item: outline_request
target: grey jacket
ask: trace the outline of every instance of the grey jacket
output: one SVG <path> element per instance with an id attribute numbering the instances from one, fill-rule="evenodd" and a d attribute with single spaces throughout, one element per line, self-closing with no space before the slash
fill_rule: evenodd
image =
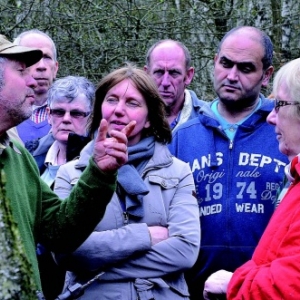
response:
<path id="1" fill-rule="evenodd" d="M 70 256 L 56 254 L 57 261 L 73 272 L 68 272 L 65 285 L 71 285 L 77 283 L 85 283 L 94 276 L 104 271 L 103 275 L 86 289 L 84 293 L 79 299 L 120 299 L 124 300 L 141 299 L 189 299 L 189 294 L 183 274 L 184 270 L 191 268 L 197 259 L 200 241 L 200 231 L 199 210 L 194 194 L 195 189 L 192 175 L 189 166 L 185 163 L 172 156 L 166 146 L 156 142 L 154 154 L 146 166 L 142 176 L 150 192 L 143 198 L 144 218 L 137 220 L 124 218 L 124 212 L 115 193 L 107 207 L 104 217 L 86 241 Z M 79 159 L 63 165 L 58 172 L 54 191 L 61 197 L 67 197 L 88 162 L 92 149 L 91 142 L 83 150 Z M 155 226 L 155 225 L 168 227 L 169 238 L 152 246 L 148 226 Z"/>

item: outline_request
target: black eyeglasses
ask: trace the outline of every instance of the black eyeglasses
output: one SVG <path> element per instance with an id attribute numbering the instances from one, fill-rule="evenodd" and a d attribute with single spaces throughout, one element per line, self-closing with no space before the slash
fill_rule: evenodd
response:
<path id="1" fill-rule="evenodd" d="M 286 106 L 289 105 L 299 105 L 300 103 L 298 102 L 293 102 L 282 100 L 275 99 L 274 102 L 274 108 L 276 113 L 278 113 L 280 107 Z"/>
<path id="2" fill-rule="evenodd" d="M 68 112 L 72 118 L 74 118 L 78 119 L 87 117 L 90 113 L 91 112 L 84 112 L 76 110 L 72 110 Z M 50 109 L 50 114 L 54 116 L 54 117 L 61 118 L 64 116 L 67 111 L 62 109 Z"/>

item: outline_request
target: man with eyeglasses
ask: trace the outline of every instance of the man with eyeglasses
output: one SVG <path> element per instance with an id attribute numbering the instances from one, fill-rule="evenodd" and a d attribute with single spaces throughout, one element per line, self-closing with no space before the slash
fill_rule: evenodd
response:
<path id="1" fill-rule="evenodd" d="M 273 101 L 265 98 L 260 92 L 262 87 L 266 87 L 273 72 L 272 62 L 273 48 L 271 40 L 265 33 L 254 27 L 243 26 L 234 28 L 225 35 L 219 44 L 214 60 L 214 87 L 218 97 L 209 105 L 201 107 L 199 116 L 179 127 L 173 137 L 170 147 L 171 152 L 180 159 L 189 163 L 194 176 L 201 219 L 201 245 L 199 257 L 195 265 L 185 273 L 192 300 L 211 297 L 206 293 L 203 297 L 203 289 L 205 281 L 209 275 L 221 269 L 233 271 L 250 258 L 273 212 L 278 188 L 283 180 L 284 172 L 284 167 L 288 162 L 285 156 L 278 151 L 277 142 L 274 130 L 266 121 L 267 116 L 274 106 Z"/>

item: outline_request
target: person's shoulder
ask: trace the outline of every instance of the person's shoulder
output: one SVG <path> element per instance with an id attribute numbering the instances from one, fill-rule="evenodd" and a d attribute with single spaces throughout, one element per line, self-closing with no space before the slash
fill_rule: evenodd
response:
<path id="1" fill-rule="evenodd" d="M 80 176 L 83 170 L 76 168 L 76 164 L 78 163 L 78 158 L 73 160 L 72 160 L 60 166 L 57 172 L 56 178 L 64 178 L 65 180 L 72 181 L 76 178 L 78 179 Z"/>
<path id="2" fill-rule="evenodd" d="M 188 163 L 173 155 L 171 155 L 172 163 L 168 168 L 168 172 L 174 176 L 176 176 L 179 178 L 185 178 L 188 176 L 193 176 L 192 173 L 189 163 Z"/>
<path id="3" fill-rule="evenodd" d="M 188 89 L 185 90 L 188 91 L 190 95 L 193 102 L 194 106 L 197 105 L 201 107 L 202 106 L 206 104 L 206 101 L 203 100 L 198 97 L 196 93 L 192 90 Z"/>
<path id="4" fill-rule="evenodd" d="M 12 154 L 11 158 L 15 156 L 16 157 L 17 156 L 21 158 L 19 161 L 19 163 L 29 166 L 30 166 L 37 171 L 38 171 L 38 168 L 36 163 L 33 157 L 29 152 L 22 144 L 15 140 L 11 140 L 9 141 L 9 145 L 7 148 L 7 152 L 8 150 L 11 156 Z"/>
<path id="5" fill-rule="evenodd" d="M 200 115 L 196 117 L 185 122 L 177 127 L 173 130 L 173 136 L 176 133 L 185 131 L 190 130 L 198 126 L 201 126 L 201 123 L 199 119 L 200 117 Z"/>
<path id="6" fill-rule="evenodd" d="M 173 155 L 172 154 L 173 165 L 180 168 L 186 169 L 190 171 L 190 168 L 188 163 L 180 159 Z"/>
<path id="7" fill-rule="evenodd" d="M 260 109 L 264 111 L 270 112 L 274 107 L 274 100 L 272 99 L 267 98 L 262 94 L 260 94 L 261 104 L 261 105 Z"/>
<path id="8" fill-rule="evenodd" d="M 192 132 L 194 135 L 194 130 L 203 130 L 207 131 L 210 126 L 215 127 L 219 125 L 213 112 L 211 108 L 212 104 L 213 103 L 218 100 L 217 97 L 216 99 L 208 101 L 204 101 L 204 103 L 201 107 L 196 117 L 191 119 L 180 125 L 173 130 L 173 136 L 179 132 L 183 133 L 184 132 L 188 132 L 188 133 Z"/>
<path id="9" fill-rule="evenodd" d="M 14 153 L 28 155 L 29 153 L 25 147 L 24 147 L 23 143 L 21 143 L 17 140 L 10 138 L 9 137 L 9 141 L 7 149 L 9 151 L 16 152 Z"/>
<path id="10" fill-rule="evenodd" d="M 53 133 L 48 133 L 48 134 L 40 138 L 29 141 L 28 140 L 25 144 L 25 147 L 31 154 L 36 155 L 43 153 L 47 153 L 47 152 L 55 140 L 52 134 Z"/>
<path id="11" fill-rule="evenodd" d="M 7 134 L 11 140 L 14 140 L 18 142 L 22 145 L 24 146 L 24 144 L 19 135 L 17 131 L 17 128 L 15 127 L 10 128 L 7 132 Z"/>
<path id="12" fill-rule="evenodd" d="M 172 174 L 176 174 L 180 169 L 180 174 L 184 173 L 188 173 L 191 172 L 189 165 L 185 162 L 173 155 L 170 151 L 167 145 L 156 142 L 156 153 L 160 154 L 153 159 L 156 160 L 158 159 L 156 158 L 159 157 L 159 163 L 160 165 L 167 164 L 166 168 L 170 170 Z M 165 163 L 160 163 L 163 161 Z"/>
<path id="13" fill-rule="evenodd" d="M 80 158 L 76 158 L 72 160 L 67 162 L 64 164 L 60 166 L 59 170 L 61 170 L 65 172 L 69 172 L 75 170 L 76 168 L 76 164 L 78 163 L 79 159 Z"/>

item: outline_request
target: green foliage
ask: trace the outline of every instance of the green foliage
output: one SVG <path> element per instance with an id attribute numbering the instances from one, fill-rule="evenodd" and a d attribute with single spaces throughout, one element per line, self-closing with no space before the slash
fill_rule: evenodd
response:
<path id="1" fill-rule="evenodd" d="M 60 67 L 58 76 L 73 75 L 83 75 L 97 84 L 102 77 L 113 69 L 120 66 L 126 61 L 134 62 L 138 66 L 143 67 L 147 50 L 152 43 L 160 39 L 170 38 L 182 41 L 190 50 L 196 71 L 195 77 L 190 87 L 195 90 L 199 98 L 210 99 L 214 98 L 212 79 L 213 58 L 218 44 L 223 35 L 231 28 L 238 25 L 253 25 L 265 30 L 271 37 L 275 46 L 275 69 L 288 60 L 300 56 L 298 32 L 299 28 L 299 2 L 295 0 L 286 1 L 266 0 L 233 0 L 229 1 L 221 0 L 122 0 L 117 1 L 105 0 L 2 0 L 0 8 L 0 32 L 7 35 L 12 39 L 22 31 L 35 28 L 45 31 L 54 39 L 58 49 Z"/>
<path id="2" fill-rule="evenodd" d="M 36 299 L 35 291 L 37 290 L 33 280 L 33 276 L 31 266 L 26 256 L 17 225 L 14 221 L 9 200 L 6 196 L 5 185 L 5 174 L 3 169 L 1 167 L 0 176 L 0 288 L 0 299 L 3 300 L 18 300 L 16 299 L 29 300 Z"/>

